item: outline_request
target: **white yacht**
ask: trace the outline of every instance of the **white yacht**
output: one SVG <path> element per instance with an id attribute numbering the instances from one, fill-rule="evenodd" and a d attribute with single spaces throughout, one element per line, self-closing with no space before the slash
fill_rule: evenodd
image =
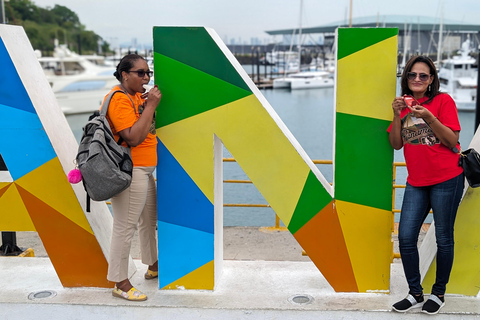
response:
<path id="1" fill-rule="evenodd" d="M 39 57 L 38 59 L 42 67 L 56 97 L 59 105 L 65 114 L 84 113 L 89 113 L 98 110 L 105 96 L 118 82 L 113 74 L 116 68 L 100 65 L 89 60 L 90 56 L 82 56 L 70 51 L 65 45 L 57 45 L 52 57 Z"/>
<path id="2" fill-rule="evenodd" d="M 438 75 L 440 82 L 440 91 L 450 94 L 455 101 L 457 106 L 457 109 L 463 111 L 475 111 L 476 107 L 476 99 L 478 76 L 478 68 L 476 59 L 475 59 L 468 54 L 471 52 L 470 45 L 470 41 L 468 38 L 462 45 L 459 55 L 453 57 L 442 61 Z"/>
<path id="3" fill-rule="evenodd" d="M 297 89 L 323 88 L 332 87 L 334 86 L 334 80 L 331 73 L 326 71 L 307 71 L 303 72 L 294 73 L 284 77 L 277 78 L 273 80 L 273 88 L 277 89 L 281 88 L 294 90 Z"/>

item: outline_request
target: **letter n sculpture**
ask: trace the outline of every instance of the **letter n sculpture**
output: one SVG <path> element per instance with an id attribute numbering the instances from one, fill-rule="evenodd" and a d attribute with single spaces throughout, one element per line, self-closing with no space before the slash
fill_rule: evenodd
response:
<path id="1" fill-rule="evenodd" d="M 213 289 L 222 269 L 223 253 L 222 144 L 227 148 L 333 288 L 339 292 L 388 292 L 392 251 L 392 173 L 393 153 L 386 130 L 391 120 L 391 102 L 395 95 L 397 38 L 398 29 L 339 29 L 337 35 L 337 68 L 334 165 L 334 186 L 329 184 L 234 57 L 213 30 L 201 27 L 155 27 L 153 31 L 154 44 L 155 80 L 163 94 L 156 116 L 157 135 L 160 141 L 157 173 L 158 195 L 159 286 L 163 289 Z"/>

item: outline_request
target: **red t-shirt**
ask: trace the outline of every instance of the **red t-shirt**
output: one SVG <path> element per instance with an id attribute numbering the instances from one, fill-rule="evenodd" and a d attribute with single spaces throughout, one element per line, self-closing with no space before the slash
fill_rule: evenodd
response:
<path id="1" fill-rule="evenodd" d="M 463 168 L 458 165 L 459 155 L 441 143 L 427 123 L 422 118 L 416 118 L 411 114 L 409 108 L 404 108 L 401 113 L 401 119 L 402 125 L 401 134 L 403 142 L 404 155 L 408 173 L 407 182 L 415 187 L 434 185 L 448 180 L 457 176 L 463 172 Z M 432 101 L 427 104 L 423 104 L 429 97 L 425 97 L 417 101 L 426 108 L 444 125 L 454 131 L 460 131 L 461 127 L 458 118 L 457 109 L 454 101 L 448 94 L 442 93 L 435 97 Z M 387 131 L 390 132 L 392 126 L 391 124 Z M 460 150 L 460 145 L 457 143 L 457 149 Z"/>
<path id="2" fill-rule="evenodd" d="M 128 94 L 131 100 L 123 93 L 115 93 L 111 99 L 107 114 L 108 120 L 116 140 L 118 141 L 119 137 L 118 132 L 133 126 L 136 121 L 140 118 L 141 114 L 138 107 L 143 106 L 144 101 L 141 97 L 141 93 L 137 93 L 133 95 Z M 142 143 L 135 147 L 131 147 L 131 154 L 134 167 L 140 167 L 157 166 L 157 140 L 155 132 L 155 122 L 153 121 L 149 132 L 146 138 Z M 111 90 L 121 90 L 117 85 Z M 133 100 L 135 108 L 131 105 Z M 123 145 L 127 146 L 124 142 Z"/>

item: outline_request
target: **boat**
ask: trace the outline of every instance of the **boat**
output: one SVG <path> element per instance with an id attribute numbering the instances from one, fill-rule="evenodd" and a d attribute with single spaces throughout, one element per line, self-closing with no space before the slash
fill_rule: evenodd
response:
<path id="1" fill-rule="evenodd" d="M 476 98 L 478 78 L 478 68 L 476 59 L 471 56 L 470 40 L 468 38 L 462 45 L 458 55 L 456 55 L 448 59 L 441 61 L 439 72 L 440 90 L 451 95 L 455 102 L 459 111 L 476 111 Z"/>
<path id="2" fill-rule="evenodd" d="M 37 53 L 38 59 L 57 99 L 58 103 L 64 114 L 90 113 L 99 109 L 105 95 L 119 82 L 113 75 L 115 68 L 102 65 L 99 59 L 94 57 L 96 62 L 92 62 L 92 57 L 79 55 L 69 50 L 66 45 L 56 45 L 53 56 L 49 57 L 43 57 Z"/>
<path id="3" fill-rule="evenodd" d="M 295 51 L 290 50 L 288 51 L 277 51 L 267 52 L 265 60 L 267 64 L 273 65 L 272 71 L 276 74 L 282 74 L 284 75 L 292 73 L 299 72 L 300 65 L 299 60 L 299 54 Z"/>
<path id="4" fill-rule="evenodd" d="M 294 90 L 299 89 L 322 88 L 334 87 L 334 80 L 331 73 L 326 71 L 307 71 L 303 72 L 294 73 L 284 77 L 277 78 L 273 80 L 273 89 L 289 89 Z"/>

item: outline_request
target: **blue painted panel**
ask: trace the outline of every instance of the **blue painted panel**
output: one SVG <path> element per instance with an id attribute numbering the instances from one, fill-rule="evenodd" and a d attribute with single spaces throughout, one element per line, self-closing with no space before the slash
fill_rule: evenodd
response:
<path id="1" fill-rule="evenodd" d="M 0 37 L 0 64 L 1 68 L 0 87 L 0 105 L 4 105 L 23 110 L 29 112 L 36 113 L 32 103 L 28 95 L 12 61 L 2 39 Z"/>
<path id="2" fill-rule="evenodd" d="M 158 220 L 161 221 L 214 234 L 214 206 L 198 187 L 173 156 L 160 140 L 158 146 L 157 186 L 158 214 Z"/>
<path id="3" fill-rule="evenodd" d="M 54 158 L 56 155 L 49 139 L 36 113 L 27 112 L 23 110 L 14 108 L 0 104 L 0 152 L 11 175 L 14 181 Z"/>
<path id="4" fill-rule="evenodd" d="M 159 257 L 159 288 L 165 287 L 204 265 L 214 260 L 214 235 L 211 233 L 204 232 L 180 226 L 158 221 L 158 239 L 159 249 L 158 253 Z"/>

